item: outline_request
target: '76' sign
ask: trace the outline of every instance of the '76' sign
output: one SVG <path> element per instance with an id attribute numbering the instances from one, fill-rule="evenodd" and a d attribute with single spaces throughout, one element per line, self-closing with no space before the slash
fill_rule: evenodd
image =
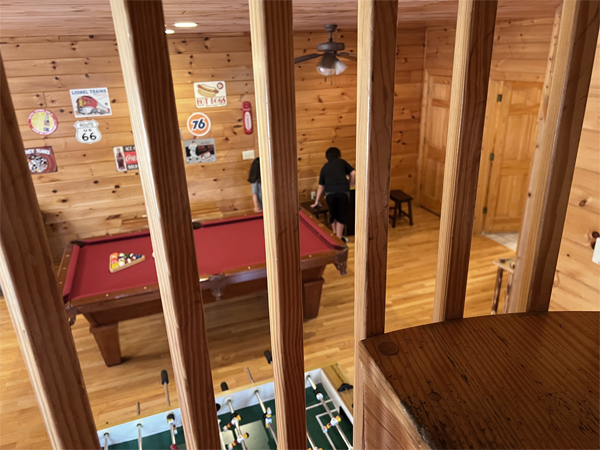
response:
<path id="1" fill-rule="evenodd" d="M 198 112 L 193 114 L 188 118 L 187 123 L 187 127 L 190 132 L 191 133 L 196 136 L 205 136 L 210 130 L 211 126 L 211 122 L 208 116 L 203 113 Z"/>

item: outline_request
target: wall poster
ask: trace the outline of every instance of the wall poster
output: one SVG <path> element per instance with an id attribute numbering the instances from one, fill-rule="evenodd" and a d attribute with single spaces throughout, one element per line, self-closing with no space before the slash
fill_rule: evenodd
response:
<path id="1" fill-rule="evenodd" d="M 31 112 L 28 117 L 27 121 L 30 128 L 33 132 L 39 135 L 46 136 L 50 135 L 56 130 L 58 125 L 58 121 L 55 115 L 51 111 L 44 109 L 36 109 Z"/>
<path id="2" fill-rule="evenodd" d="M 194 83 L 194 91 L 197 109 L 198 108 L 227 106 L 226 85 L 224 81 L 211 81 L 209 82 L 204 82 Z"/>
<path id="3" fill-rule="evenodd" d="M 137 170 L 139 166 L 136 151 L 134 145 L 129 145 L 125 146 L 121 146 L 113 147 L 114 154 L 116 166 L 118 172 L 125 172 L 131 170 Z"/>
<path id="4" fill-rule="evenodd" d="M 218 159 L 216 157 L 215 138 L 208 138 L 206 139 L 197 139 L 184 141 L 184 145 L 186 158 L 186 164 L 194 164 L 199 163 L 214 162 Z"/>
<path id="5" fill-rule="evenodd" d="M 99 116 L 108 116 L 112 115 L 111 103 L 107 88 L 92 88 L 88 89 L 76 89 L 70 90 L 70 95 L 74 114 L 76 118 L 81 118 Z"/>
<path id="6" fill-rule="evenodd" d="M 30 148 L 25 149 L 25 154 L 27 158 L 28 166 L 31 174 L 43 174 L 55 172 L 57 171 L 57 166 L 52 147 L 48 146 L 44 147 Z"/>
<path id="7" fill-rule="evenodd" d="M 75 122 L 74 126 L 76 129 L 76 137 L 77 141 L 83 144 L 92 144 L 97 142 L 101 140 L 102 134 L 99 129 L 99 124 L 96 120 L 92 119 L 93 120 L 87 120 L 79 121 Z"/>

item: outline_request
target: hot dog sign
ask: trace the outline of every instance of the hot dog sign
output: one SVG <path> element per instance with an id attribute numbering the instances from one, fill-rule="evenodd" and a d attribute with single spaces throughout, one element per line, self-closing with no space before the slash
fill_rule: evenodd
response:
<path id="1" fill-rule="evenodd" d="M 197 109 L 198 108 L 227 106 L 226 85 L 224 81 L 212 82 L 204 82 L 194 83 L 194 91 Z"/>

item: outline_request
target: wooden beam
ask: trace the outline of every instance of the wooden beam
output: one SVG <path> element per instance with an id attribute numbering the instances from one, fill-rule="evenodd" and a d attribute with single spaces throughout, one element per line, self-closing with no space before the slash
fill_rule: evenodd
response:
<path id="1" fill-rule="evenodd" d="M 84 383 L 75 346 L 56 279 L 42 217 L 25 157 L 23 144 L 10 93 L 3 64 L 0 59 L 1 70 L 0 151 L 0 279 L 6 303 L 39 407 L 53 448 L 58 450 L 67 449 L 88 449 L 100 447 L 93 416 Z"/>
<path id="2" fill-rule="evenodd" d="M 390 181 L 393 124 L 398 0 L 360 0 L 358 7 L 358 39 L 357 122 L 356 165 L 357 177 L 356 200 L 355 293 L 354 332 L 355 336 L 355 412 L 354 447 L 363 449 L 363 422 L 362 399 L 364 388 L 362 381 L 362 369 L 358 357 L 358 344 L 362 340 L 385 332 L 385 313 Z"/>
<path id="3" fill-rule="evenodd" d="M 181 409 L 187 447 L 195 449 L 214 449 L 220 447 L 219 434 L 201 294 L 189 202 L 166 35 L 165 36 L 162 1 L 111 0 L 111 6 L 126 90 L 148 218 L 177 390 Z"/>
<path id="4" fill-rule="evenodd" d="M 463 317 L 477 187 L 492 51 L 497 5 L 497 1 L 461 0 L 459 4 L 453 67 L 451 98 L 444 176 L 437 272 L 434 303 L 434 321 L 442 321 Z"/>
<path id="5" fill-rule="evenodd" d="M 306 428 L 303 341 L 303 321 L 299 234 L 295 101 L 292 2 L 285 0 L 250 0 L 249 5 L 258 135 L 264 210 L 264 221 L 268 283 L 269 308 L 277 416 L 277 429 L 280 448 L 300 449 L 306 447 Z"/>
<path id="6" fill-rule="evenodd" d="M 530 177 L 529 193 L 519 240 L 516 266 L 509 303 L 509 312 L 548 311 L 575 165 L 588 94 L 599 30 L 599 1 L 564 0 L 546 115 L 541 117 L 537 144 Z"/>

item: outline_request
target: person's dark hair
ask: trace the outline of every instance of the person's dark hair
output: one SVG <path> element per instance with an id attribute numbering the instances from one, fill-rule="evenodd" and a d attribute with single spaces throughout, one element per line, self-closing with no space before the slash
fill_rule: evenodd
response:
<path id="1" fill-rule="evenodd" d="M 259 158 L 255 158 L 251 164 L 248 181 L 250 183 L 261 182 L 260 165 Z"/>
<path id="2" fill-rule="evenodd" d="M 341 153 L 339 149 L 335 147 L 330 147 L 326 152 L 326 159 L 329 161 L 341 158 Z"/>

